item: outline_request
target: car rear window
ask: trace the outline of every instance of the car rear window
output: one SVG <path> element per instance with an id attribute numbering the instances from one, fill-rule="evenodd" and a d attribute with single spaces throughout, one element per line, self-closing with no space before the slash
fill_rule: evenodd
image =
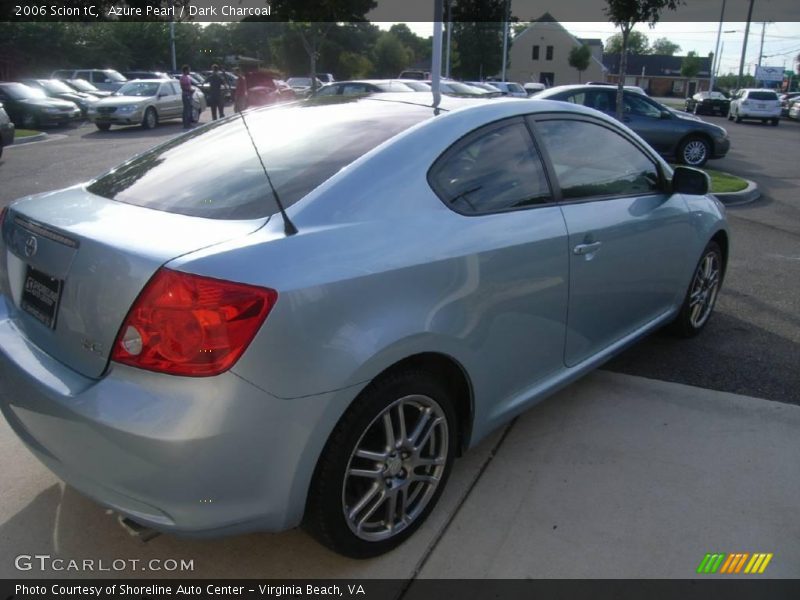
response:
<path id="1" fill-rule="evenodd" d="M 753 100 L 768 101 L 778 101 L 777 95 L 773 92 L 759 91 L 754 91 L 749 93 L 748 98 Z"/>
<path id="2" fill-rule="evenodd" d="M 236 116 L 220 120 L 173 139 L 127 162 L 91 183 L 87 190 L 103 197 L 139 206 L 181 214 L 218 219 L 255 219 L 275 214 L 277 208 L 262 167 L 241 117 Z M 292 205 L 337 172 L 386 140 L 433 115 L 433 110 L 424 106 L 365 100 L 330 104 L 330 98 L 324 98 L 327 102 L 322 105 L 311 103 L 247 112 L 246 118 L 264 164 L 285 207 Z"/>

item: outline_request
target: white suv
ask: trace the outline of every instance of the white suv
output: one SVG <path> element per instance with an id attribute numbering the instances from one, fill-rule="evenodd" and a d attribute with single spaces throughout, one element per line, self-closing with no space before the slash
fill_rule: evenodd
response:
<path id="1" fill-rule="evenodd" d="M 738 124 L 743 119 L 759 119 L 765 124 L 769 119 L 774 127 L 779 124 L 781 113 L 781 104 L 775 91 L 767 89 L 741 89 L 735 94 L 730 103 L 728 117 L 729 121 L 735 119 Z"/>

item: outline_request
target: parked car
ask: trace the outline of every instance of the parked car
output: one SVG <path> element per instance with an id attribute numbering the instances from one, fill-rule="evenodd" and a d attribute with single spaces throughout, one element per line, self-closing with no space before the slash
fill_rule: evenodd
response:
<path id="1" fill-rule="evenodd" d="M 67 85 L 64 81 L 56 79 L 22 79 L 21 83 L 40 90 L 44 92 L 48 97 L 74 102 L 80 109 L 82 117 L 86 117 L 89 107 L 99 99 L 91 94 L 83 92 L 79 92 Z"/>
<path id="2" fill-rule="evenodd" d="M 112 94 L 112 92 L 105 90 L 100 90 L 87 81 L 82 79 L 64 79 L 63 82 L 71 88 L 79 92 L 86 93 L 98 98 L 103 98 Z"/>
<path id="3" fill-rule="evenodd" d="M 297 96 L 301 97 L 306 96 L 312 92 L 312 79 L 309 77 L 291 77 L 286 80 L 286 82 L 294 91 Z M 313 88 L 317 89 L 323 86 L 322 81 L 315 77 L 316 81 Z"/>
<path id="4" fill-rule="evenodd" d="M 296 100 L 297 95 L 291 87 L 275 73 L 270 71 L 253 71 L 245 73 L 247 88 L 247 103 L 248 107 L 257 107 Z"/>
<path id="5" fill-rule="evenodd" d="M 790 106 L 793 100 L 800 97 L 800 92 L 792 92 L 788 93 L 780 94 L 779 98 L 781 105 L 781 116 L 788 116 Z"/>
<path id="6" fill-rule="evenodd" d="M 335 79 L 332 73 L 317 73 L 317 77 L 323 84 L 332 83 L 336 80 Z"/>
<path id="7" fill-rule="evenodd" d="M 764 123 L 770 122 L 774 127 L 780 123 L 781 109 L 780 101 L 775 91 L 767 89 L 757 89 L 745 88 L 737 91 L 735 96 L 731 99 L 728 115 L 728 120 L 735 120 L 738 124 L 744 119 L 757 119 Z"/>
<path id="8" fill-rule="evenodd" d="M 475 81 L 465 81 L 464 83 L 483 90 L 487 92 L 493 94 L 494 97 L 504 96 L 506 95 L 496 87 L 485 82 Z"/>
<path id="9" fill-rule="evenodd" d="M 442 79 L 439 83 L 441 93 L 454 96 L 490 98 L 491 97 L 499 97 L 503 95 L 497 89 L 494 93 L 462 82 L 446 79 Z M 432 84 L 431 80 L 426 82 L 429 86 Z M 414 85 L 404 82 L 405 85 Z"/>
<path id="10" fill-rule="evenodd" d="M 32 129 L 50 125 L 63 125 L 74 121 L 80 118 L 81 111 L 75 103 L 48 97 L 42 91 L 17 82 L 0 82 L 0 101 L 11 119 L 18 128 Z"/>
<path id="11" fill-rule="evenodd" d="M 524 88 L 519 84 L 515 82 L 487 81 L 488 84 L 496 88 L 506 96 L 526 98 L 528 95 Z"/>
<path id="12" fill-rule="evenodd" d="M 141 79 L 173 79 L 172 75 L 168 74 L 167 72 L 155 71 L 127 71 L 122 73 L 128 80 Z"/>
<path id="13" fill-rule="evenodd" d="M 430 82 L 425 81 L 421 80 L 409 79 L 395 79 L 394 81 L 399 82 L 408 87 L 412 90 L 418 92 L 431 92 L 431 86 Z"/>
<path id="14" fill-rule="evenodd" d="M 697 114 L 714 114 L 727 115 L 729 111 L 730 100 L 725 94 L 715 91 L 710 92 L 706 91 L 704 92 L 699 92 L 686 99 L 685 104 L 685 111 Z"/>
<path id="15" fill-rule="evenodd" d="M 624 111 L 623 121 L 664 157 L 692 166 L 702 166 L 708 159 L 725 157 L 730 147 L 730 141 L 726 129 L 706 122 L 688 113 L 672 110 L 637 92 L 623 90 Z M 560 100 L 593 108 L 612 116 L 616 116 L 616 88 L 609 86 L 569 85 L 553 87 L 537 94 L 536 99 Z"/>
<path id="16" fill-rule="evenodd" d="M 638 86 L 630 85 L 624 85 L 623 89 L 641 94 L 647 96 L 646 91 L 642 88 Z M 601 86 L 612 87 L 617 90 L 617 85 L 613 83 L 607 82 L 595 81 L 591 81 L 584 84 L 586 85 Z"/>
<path id="17" fill-rule="evenodd" d="M 411 535 L 430 515 L 447 482 L 455 458 L 534 404 L 668 322 L 683 336 L 698 335 L 708 323 L 726 270 L 729 236 L 723 206 L 709 194 L 707 174 L 684 166 L 673 169 L 626 127 L 594 110 L 562 102 L 446 98 L 433 108 L 430 94 L 401 93 L 249 111 L 171 139 L 86 184 L 19 200 L 4 210 L 0 251 L 0 411 L 33 454 L 67 483 L 143 527 L 190 535 L 283 530 L 302 523 L 326 545 L 348 556 L 367 557 L 389 551 Z"/>
<path id="18" fill-rule="evenodd" d="M 528 82 L 522 85 L 526 93 L 529 97 L 537 93 L 546 89 L 546 85 L 542 83 L 532 82 Z"/>
<path id="19" fill-rule="evenodd" d="M 427 71 L 423 70 L 413 69 L 408 70 L 404 70 L 398 75 L 398 79 L 430 80 L 431 76 L 431 73 Z"/>
<path id="20" fill-rule="evenodd" d="M 57 70 L 52 73 L 50 77 L 57 79 L 82 79 L 87 81 L 99 89 L 112 92 L 118 90 L 127 79 L 117 71 L 112 69 L 78 69 L 76 70 Z"/>
<path id="21" fill-rule="evenodd" d="M 789 103 L 788 117 L 795 120 L 800 119 L 800 98 L 795 98 Z"/>
<path id="22" fill-rule="evenodd" d="M 151 80 L 135 80 L 127 82 L 110 97 L 100 100 L 90 108 L 88 116 L 98 129 L 106 132 L 113 125 L 140 125 L 146 129 L 152 129 L 165 120 L 182 118 L 183 108 L 180 84 L 174 80 L 153 79 Z M 195 90 L 193 99 L 194 107 L 193 120 L 198 121 L 200 115 L 206 107 L 205 98 L 199 90 Z"/>
<path id="23" fill-rule="evenodd" d="M 2 103 L 0 103 L 0 158 L 3 153 L 3 147 L 13 144 L 15 135 L 15 127 L 4 108 Z"/>
<path id="24" fill-rule="evenodd" d="M 341 81 L 326 85 L 320 88 L 310 96 L 314 97 L 341 96 L 347 96 L 366 95 L 385 92 L 412 92 L 413 90 L 407 85 L 396 80 L 355 80 L 351 81 Z"/>

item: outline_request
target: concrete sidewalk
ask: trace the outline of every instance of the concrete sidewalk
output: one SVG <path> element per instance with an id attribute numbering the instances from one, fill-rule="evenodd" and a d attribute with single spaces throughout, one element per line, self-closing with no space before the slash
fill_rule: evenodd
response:
<path id="1" fill-rule="evenodd" d="M 161 536 L 145 544 L 128 537 L 106 511 L 59 482 L 23 448 L 3 421 L 0 433 L 0 577 L 140 577 L 423 578 L 628 577 L 691 578 L 706 552 L 770 552 L 775 554 L 763 577 L 800 577 L 800 522 L 797 517 L 797 500 L 800 495 L 800 407 L 676 384 L 598 371 L 542 403 L 459 460 L 444 496 L 426 525 L 397 551 L 370 561 L 354 561 L 329 553 L 301 531 L 200 541 Z M 111 572 L 17 571 L 13 559 L 20 554 L 47 554 L 67 559 L 192 559 L 195 570 L 182 573 L 134 570 Z"/>

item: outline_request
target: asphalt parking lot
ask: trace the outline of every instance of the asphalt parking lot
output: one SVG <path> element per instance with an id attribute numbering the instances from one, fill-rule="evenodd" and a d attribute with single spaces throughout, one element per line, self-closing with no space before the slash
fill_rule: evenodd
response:
<path id="1" fill-rule="evenodd" d="M 724 118 L 703 117 L 728 128 L 732 139 L 731 155 L 708 165 L 758 182 L 764 195 L 756 203 L 728 209 L 734 239 L 729 269 L 715 315 L 703 335 L 684 342 L 656 332 L 597 372 L 557 394 L 499 431 L 459 461 L 440 504 L 418 534 L 392 554 L 369 561 L 350 561 L 324 550 L 301 530 L 203 541 L 161 536 L 145 544 L 128 537 L 108 512 L 57 480 L 24 449 L 5 423 L 0 421 L 0 577 L 146 576 L 257 577 L 615 577 L 691 577 L 705 552 L 772 552 L 775 556 L 766 577 L 800 576 L 800 533 L 795 516 L 800 484 L 800 406 L 800 308 L 800 202 L 796 155 L 800 123 L 783 121 L 779 127 L 728 123 Z M 55 139 L 8 149 L 0 162 L 0 206 L 20 196 L 82 182 L 134 154 L 183 131 L 177 122 L 146 132 L 134 127 L 101 132 L 89 125 L 53 131 Z M 110 572 L 19 571 L 15 566 L 16 556 L 36 553 L 69 558 L 194 560 L 194 572 L 140 571 L 143 562 Z"/>

